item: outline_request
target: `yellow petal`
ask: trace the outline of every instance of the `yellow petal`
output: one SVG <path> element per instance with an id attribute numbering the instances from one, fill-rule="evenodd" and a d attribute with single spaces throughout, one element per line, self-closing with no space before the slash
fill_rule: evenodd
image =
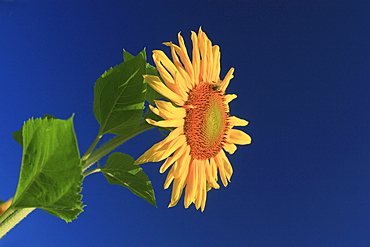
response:
<path id="1" fill-rule="evenodd" d="M 158 145 L 158 144 L 155 145 L 145 153 L 143 158 L 140 157 L 135 163 L 138 162 L 144 163 L 147 162 L 157 162 L 162 160 L 168 157 L 182 145 L 186 142 L 186 138 L 183 136 L 178 136 L 178 137 L 162 145 Z"/>
<path id="2" fill-rule="evenodd" d="M 145 80 L 146 80 L 153 89 L 176 104 L 180 106 L 184 105 L 185 102 L 183 98 L 182 97 L 171 90 L 166 86 L 164 85 L 160 79 L 156 76 L 148 75 L 144 75 Z"/>
<path id="3" fill-rule="evenodd" d="M 172 141 L 168 143 L 168 145 L 163 147 L 164 150 L 164 148 L 166 149 L 164 154 L 162 155 L 165 157 L 167 157 L 173 153 L 177 150 L 182 146 L 186 144 L 186 139 L 185 135 L 180 135 Z"/>
<path id="4" fill-rule="evenodd" d="M 179 72 L 181 73 L 176 73 L 174 76 L 175 83 L 179 89 L 179 93 L 180 93 L 182 98 L 186 101 L 188 98 L 188 93 L 192 88 L 190 80 L 191 80 L 187 73 L 183 71 L 182 73 L 180 68 Z"/>
<path id="5" fill-rule="evenodd" d="M 171 201 L 168 207 L 172 207 L 176 205 L 181 197 L 182 192 L 185 185 L 186 176 L 184 176 L 180 178 L 174 180 L 174 182 L 171 195 Z"/>
<path id="6" fill-rule="evenodd" d="M 232 166 L 231 165 L 223 150 L 221 150 L 215 157 L 215 161 L 217 165 L 221 180 L 224 186 L 226 187 L 230 181 L 231 176 L 233 172 Z"/>
<path id="7" fill-rule="evenodd" d="M 225 153 L 221 150 L 220 154 L 219 152 L 221 158 L 223 161 L 223 163 L 225 171 L 226 176 L 229 182 L 233 172 L 233 169 Z"/>
<path id="8" fill-rule="evenodd" d="M 168 168 L 170 166 L 175 162 L 182 156 L 183 156 L 186 150 L 187 145 L 183 145 L 176 151 L 175 151 L 174 155 L 168 158 L 167 159 L 164 163 L 160 168 L 160 173 L 164 173 Z"/>
<path id="9" fill-rule="evenodd" d="M 216 188 L 214 189 L 219 189 L 220 187 L 218 183 L 217 182 L 217 165 L 212 157 L 209 161 L 209 163 L 206 167 L 206 174 L 207 180 L 211 187 Z"/>
<path id="10" fill-rule="evenodd" d="M 230 68 L 230 69 L 226 75 L 223 81 L 222 80 L 222 84 L 220 88 L 221 91 L 225 92 L 227 87 L 228 86 L 230 81 L 234 76 L 233 77 L 234 68 Z"/>
<path id="11" fill-rule="evenodd" d="M 155 121 L 151 119 L 146 119 L 146 120 L 149 124 L 154 125 L 160 127 L 176 127 L 183 126 L 184 124 L 184 119 L 182 118 L 178 118 L 176 119 L 171 119 L 167 120 Z"/>
<path id="12" fill-rule="evenodd" d="M 233 154 L 236 150 L 237 149 L 236 145 L 229 143 L 225 142 L 223 146 L 223 147 L 225 150 L 226 151 L 230 154 Z"/>
<path id="13" fill-rule="evenodd" d="M 170 185 L 174 179 L 174 176 L 171 174 L 173 173 L 172 168 L 169 173 L 167 175 L 166 179 L 164 183 L 164 189 L 167 189 Z"/>
<path id="14" fill-rule="evenodd" d="M 191 157 L 190 154 L 190 146 L 186 145 L 184 145 L 185 149 L 183 152 L 183 154 L 178 160 L 178 165 L 174 171 L 174 177 L 177 178 L 183 175 L 184 173 L 187 176 L 189 164 L 190 164 Z"/>
<path id="15" fill-rule="evenodd" d="M 220 50 L 219 46 L 215 45 L 212 48 L 213 58 L 214 64 L 213 62 L 212 77 L 212 81 L 217 82 L 218 82 L 219 79 L 221 66 L 220 65 Z"/>
<path id="16" fill-rule="evenodd" d="M 186 92 L 190 91 L 188 90 L 192 88 L 193 88 L 192 81 L 194 80 L 192 74 L 192 72 L 189 73 L 188 69 L 184 68 L 184 67 L 180 61 L 179 58 L 178 54 L 180 55 L 182 52 L 180 47 L 176 45 L 171 42 L 165 42 L 164 44 L 168 46 L 170 46 L 171 50 L 172 57 L 178 73 L 173 74 L 174 80 L 179 89 L 184 88 L 186 88 Z M 190 68 L 191 71 L 194 68 Z"/>
<path id="17" fill-rule="evenodd" d="M 184 69 L 183 65 L 182 65 L 178 56 L 176 52 L 177 51 L 181 48 L 171 42 L 164 42 L 163 44 L 170 47 L 171 51 L 172 59 L 177 69 L 181 68 Z"/>
<path id="18" fill-rule="evenodd" d="M 198 166 L 197 162 L 199 162 L 195 159 L 190 163 L 189 170 L 187 180 L 186 179 L 186 184 L 187 184 L 185 193 L 184 204 L 185 208 L 188 208 L 190 204 L 194 202 L 195 198 L 198 180 Z"/>
<path id="19" fill-rule="evenodd" d="M 210 41 L 205 33 L 204 32 L 204 36 L 206 37 L 205 43 L 206 47 L 206 54 L 203 55 L 207 57 L 206 65 L 205 63 L 206 73 L 206 81 L 210 81 L 209 82 L 213 81 L 212 74 L 213 76 L 213 68 L 214 63 L 212 49 L 212 45 L 211 41 Z"/>
<path id="20" fill-rule="evenodd" d="M 149 106 L 150 110 L 157 115 L 160 116 L 160 113 L 158 109 L 150 105 Z"/>
<path id="21" fill-rule="evenodd" d="M 215 162 L 217 165 L 220 177 L 222 182 L 225 188 L 228 184 L 228 181 L 225 174 L 225 171 L 222 158 L 220 155 L 221 152 L 224 152 L 221 150 L 218 155 L 215 156 Z"/>
<path id="22" fill-rule="evenodd" d="M 170 132 L 170 133 L 165 139 L 160 142 L 155 144 L 143 154 L 135 161 L 134 165 L 136 165 L 149 162 L 157 162 L 165 158 L 160 159 L 161 155 L 161 154 L 165 153 L 171 143 L 177 138 L 181 135 L 183 134 L 183 129 L 182 127 L 178 127 Z M 167 157 L 171 154 L 170 152 Z"/>
<path id="23" fill-rule="evenodd" d="M 198 36 L 198 41 L 200 54 L 201 58 L 200 65 L 200 80 L 203 81 L 209 81 L 208 74 L 209 59 L 208 52 L 208 39 L 205 33 L 200 30 Z"/>
<path id="24" fill-rule="evenodd" d="M 243 119 L 237 118 L 239 117 L 232 116 L 228 118 L 228 120 L 231 126 L 244 126 L 248 125 L 249 122 Z"/>
<path id="25" fill-rule="evenodd" d="M 177 68 L 176 67 L 163 51 L 159 50 L 154 50 L 153 53 L 153 59 L 160 74 L 163 79 L 169 88 L 171 88 L 171 85 L 174 85 L 173 75 L 177 72 Z"/>
<path id="26" fill-rule="evenodd" d="M 198 183 L 196 195 L 196 199 L 195 203 L 196 209 L 198 209 L 202 207 L 202 211 L 204 211 L 205 204 L 206 198 L 206 179 L 205 168 L 206 162 L 203 160 L 199 160 L 198 163 Z"/>
<path id="27" fill-rule="evenodd" d="M 179 55 L 182 63 L 184 64 L 186 70 L 189 75 L 190 78 L 194 77 L 193 76 L 193 68 L 188 55 L 187 48 L 186 48 L 184 40 L 179 31 L 178 36 L 178 38 L 180 49 L 178 52 Z"/>
<path id="28" fill-rule="evenodd" d="M 193 74 L 192 83 L 194 84 L 191 86 L 195 86 L 194 82 L 198 80 L 199 80 L 200 66 L 200 56 L 198 44 L 198 38 L 195 32 L 192 31 L 191 34 L 191 39 L 193 44 L 192 57 Z"/>
<path id="29" fill-rule="evenodd" d="M 237 98 L 237 95 L 235 94 L 228 94 L 224 96 L 225 98 L 225 102 L 226 104 L 230 103 L 233 99 Z"/>
<path id="30" fill-rule="evenodd" d="M 174 183 L 171 198 L 171 202 L 169 206 L 170 207 L 175 206 L 180 198 L 184 187 L 185 187 L 185 183 L 188 175 L 189 163 L 190 162 L 184 159 L 179 159 L 176 164 L 177 168 L 173 168 L 173 175 L 180 167 L 182 170 L 181 174 L 176 177 Z"/>
<path id="31" fill-rule="evenodd" d="M 155 100 L 155 103 L 159 110 L 159 114 L 162 118 L 167 119 L 184 118 L 186 115 L 186 111 L 184 108 L 180 107 L 176 107 L 170 102 Z"/>
<path id="32" fill-rule="evenodd" d="M 230 129 L 227 138 L 226 142 L 242 145 L 250 144 L 251 142 L 251 137 L 247 134 L 244 132 L 240 130 L 234 129 Z"/>

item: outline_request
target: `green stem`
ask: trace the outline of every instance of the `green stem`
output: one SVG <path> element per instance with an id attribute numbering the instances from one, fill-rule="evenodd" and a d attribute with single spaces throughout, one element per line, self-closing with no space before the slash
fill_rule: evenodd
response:
<path id="1" fill-rule="evenodd" d="M 128 135 L 122 136 L 117 136 L 112 139 L 106 143 L 89 155 L 82 165 L 82 170 L 84 171 L 103 157 L 128 140 L 137 135 L 155 126 L 148 124 L 144 122 L 138 126 L 133 132 Z"/>
<path id="2" fill-rule="evenodd" d="M 17 209 L 13 211 L 14 210 L 10 208 L 0 216 L 0 238 L 1 238 L 23 219 L 36 208 L 29 208 Z"/>
<path id="3" fill-rule="evenodd" d="M 81 161 L 85 161 L 90 155 L 100 140 L 102 136 L 103 135 L 98 135 L 93 142 L 89 148 L 82 157 L 81 159 L 83 160 Z"/>
<path id="4" fill-rule="evenodd" d="M 94 173 L 101 172 L 101 169 L 99 168 L 95 169 L 92 169 L 83 173 L 84 178 L 85 177 Z"/>

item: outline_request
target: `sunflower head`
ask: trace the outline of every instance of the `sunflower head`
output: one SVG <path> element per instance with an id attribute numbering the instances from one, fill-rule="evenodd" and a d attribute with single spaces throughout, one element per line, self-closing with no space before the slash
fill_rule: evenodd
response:
<path id="1" fill-rule="evenodd" d="M 170 207 L 175 206 L 178 202 L 184 189 L 185 193 L 184 204 L 186 208 L 192 203 L 203 211 L 205 207 L 207 191 L 212 188 L 219 189 L 218 178 L 220 176 L 223 186 L 227 186 L 233 172 L 231 164 L 225 154 L 224 150 L 231 154 L 235 152 L 236 144 L 243 145 L 251 143 L 251 137 L 242 131 L 233 129 L 234 126 L 246 126 L 248 121 L 229 115 L 229 102 L 236 98 L 235 94 L 226 95 L 225 91 L 233 76 L 234 68 L 230 69 L 223 80 L 220 79 L 220 47 L 213 44 L 200 27 L 198 34 L 191 32 L 191 38 L 193 46 L 190 59 L 182 35 L 178 34 L 179 46 L 169 42 L 163 43 L 171 48 L 172 60 L 167 57 L 163 51 L 157 50 L 153 51 L 153 59 L 162 78 L 163 82 L 156 76 L 146 75 L 145 79 L 152 88 L 170 101 L 155 100 L 156 107 L 150 107 L 153 112 L 164 119 L 159 122 L 147 118 L 147 123 L 160 127 L 170 127 L 174 128 L 165 139 L 154 145 L 136 160 L 136 164 L 165 160 L 160 169 L 161 174 L 171 167 L 164 185 L 165 189 L 173 183 Z"/>

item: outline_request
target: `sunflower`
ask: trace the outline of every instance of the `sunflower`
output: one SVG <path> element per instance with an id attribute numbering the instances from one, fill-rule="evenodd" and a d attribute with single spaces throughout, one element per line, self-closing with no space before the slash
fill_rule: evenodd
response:
<path id="1" fill-rule="evenodd" d="M 246 126 L 248 121 L 229 115 L 228 103 L 237 97 L 235 94 L 225 94 L 225 90 L 233 76 L 234 68 L 230 69 L 222 81 L 220 77 L 220 47 L 213 44 L 200 27 L 198 34 L 191 32 L 192 46 L 192 60 L 190 60 L 183 38 L 179 32 L 178 36 L 179 46 L 169 42 L 163 43 L 171 48 L 172 61 L 160 50 L 153 50 L 153 59 L 164 82 L 164 84 L 158 76 L 146 75 L 145 79 L 151 87 L 170 101 L 155 100 L 156 107 L 149 106 L 153 112 L 163 118 L 160 122 L 149 119 L 145 120 L 150 124 L 160 127 L 170 127 L 174 128 L 165 139 L 154 145 L 136 160 L 136 164 L 166 160 L 160 168 L 162 174 L 170 167 L 164 186 L 166 190 L 173 181 L 171 200 L 169 207 L 176 206 L 185 188 L 184 207 L 188 208 L 190 204 L 194 203 L 196 208 L 204 211 L 207 193 L 212 188 L 219 189 L 218 178 L 219 175 L 225 188 L 230 181 L 233 171 L 231 164 L 225 154 L 224 150 L 231 154 L 235 152 L 236 144 L 243 145 L 251 143 L 251 137 L 242 131 L 233 129 L 234 126 Z"/>

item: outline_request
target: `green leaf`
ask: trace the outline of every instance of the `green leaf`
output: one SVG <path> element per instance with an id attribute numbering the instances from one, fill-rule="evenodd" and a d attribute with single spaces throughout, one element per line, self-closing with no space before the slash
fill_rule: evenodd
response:
<path id="1" fill-rule="evenodd" d="M 12 135 L 13 139 L 17 142 L 22 146 L 23 146 L 23 140 L 22 131 L 22 127 L 21 129 L 17 131 L 12 133 Z M 49 118 L 55 119 L 55 116 L 47 114 L 45 114 L 43 118 L 43 119 L 46 118 L 51 119 Z"/>
<path id="2" fill-rule="evenodd" d="M 132 157 L 128 155 L 123 153 L 115 152 L 110 155 L 107 160 L 106 164 L 101 171 L 104 175 L 109 183 L 118 185 L 123 186 L 129 189 L 133 193 L 138 196 L 142 198 L 154 206 L 156 206 L 156 201 L 152 185 L 147 176 L 144 172 L 141 167 L 137 165 L 133 165 L 134 161 Z"/>
<path id="3" fill-rule="evenodd" d="M 15 141 L 22 146 L 23 144 L 22 129 L 21 127 L 21 129 L 17 131 L 12 133 L 12 136 Z"/>
<path id="4" fill-rule="evenodd" d="M 72 221 L 83 211 L 80 192 L 81 188 L 80 186 L 83 178 L 76 138 L 73 126 L 73 117 L 67 120 L 63 120 L 46 117 L 45 118 L 31 119 L 26 122 L 22 128 L 22 139 L 23 153 L 21 170 L 17 190 L 13 202 L 14 208 L 39 208 L 68 222 Z"/>
<path id="5" fill-rule="evenodd" d="M 143 76 L 146 70 L 146 61 L 145 49 L 133 58 L 118 65 L 108 70 L 96 81 L 94 89 L 94 114 L 100 125 L 100 135 L 110 133 L 120 135 L 125 135 L 130 133 L 137 127 L 141 120 L 144 107 L 145 93 L 145 87 Z"/>
<path id="6" fill-rule="evenodd" d="M 123 59 L 125 62 L 130 60 L 134 58 L 136 56 L 134 56 L 130 53 L 125 50 L 123 50 Z"/>
<path id="7" fill-rule="evenodd" d="M 146 86 L 146 90 L 145 99 L 147 101 L 152 105 L 154 105 L 154 100 L 158 99 L 163 98 L 163 96 L 157 92 L 147 84 L 146 80 L 145 82 Z M 148 75 L 154 75 L 159 76 L 157 68 L 153 66 L 148 63 L 146 63 L 146 69 L 145 74 Z M 123 57 L 124 61 L 128 61 L 134 58 L 134 56 L 128 52 L 124 50 L 123 53 Z"/>

